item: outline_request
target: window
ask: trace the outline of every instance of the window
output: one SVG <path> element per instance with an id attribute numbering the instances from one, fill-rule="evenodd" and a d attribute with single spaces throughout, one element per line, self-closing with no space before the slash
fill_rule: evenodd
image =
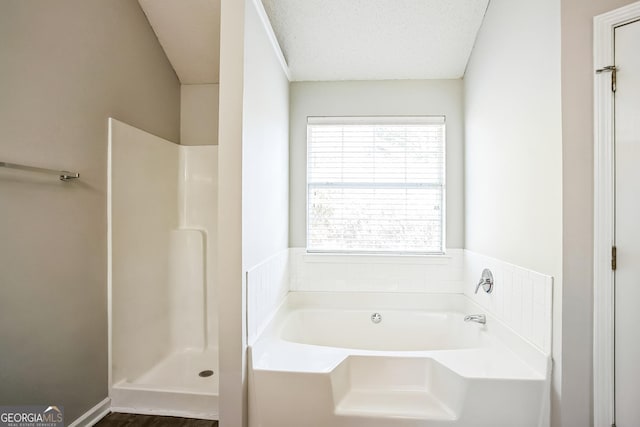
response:
<path id="1" fill-rule="evenodd" d="M 308 117 L 307 129 L 307 252 L 398 253 L 436 254 L 444 252 L 444 219 L 445 121 L 443 116 L 433 117 Z"/>

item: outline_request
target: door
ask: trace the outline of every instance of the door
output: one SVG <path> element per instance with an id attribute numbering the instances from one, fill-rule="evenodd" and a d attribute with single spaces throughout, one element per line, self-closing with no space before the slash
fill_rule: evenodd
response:
<path id="1" fill-rule="evenodd" d="M 640 426 L 640 20 L 616 28 L 614 33 L 615 47 L 616 82 L 615 103 L 615 243 L 617 251 L 617 264 L 615 274 L 615 416 L 617 427 L 627 427 Z"/>

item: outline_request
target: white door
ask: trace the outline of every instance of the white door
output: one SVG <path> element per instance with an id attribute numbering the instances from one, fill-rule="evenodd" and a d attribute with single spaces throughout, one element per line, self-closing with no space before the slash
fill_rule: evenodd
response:
<path id="1" fill-rule="evenodd" d="M 615 272 L 615 415 L 617 427 L 629 427 L 640 426 L 640 20 L 615 28 L 615 62 L 616 68 L 615 119 L 615 243 L 617 250 L 617 268 Z"/>

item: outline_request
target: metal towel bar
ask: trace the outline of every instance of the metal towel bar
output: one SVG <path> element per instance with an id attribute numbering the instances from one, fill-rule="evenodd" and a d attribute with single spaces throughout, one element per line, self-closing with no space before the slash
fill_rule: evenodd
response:
<path id="1" fill-rule="evenodd" d="M 45 168 L 24 165 L 0 161 L 0 167 L 8 168 L 27 171 L 41 173 L 57 175 L 61 181 L 67 181 L 79 178 L 79 173 L 72 172 L 66 171 L 62 171 Z"/>

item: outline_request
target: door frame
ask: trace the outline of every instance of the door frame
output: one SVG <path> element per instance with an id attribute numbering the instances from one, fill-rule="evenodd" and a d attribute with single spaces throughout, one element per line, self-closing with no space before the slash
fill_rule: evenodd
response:
<path id="1" fill-rule="evenodd" d="M 614 93 L 611 89 L 611 72 L 596 74 L 595 70 L 614 65 L 614 31 L 616 27 L 640 18 L 640 1 L 594 17 L 594 90 L 594 271 L 593 294 L 594 302 L 593 325 L 593 377 L 594 427 L 611 427 L 615 422 L 614 331 L 615 310 L 614 273 L 611 267 L 611 249 L 615 241 L 615 204 L 614 110 Z"/>

